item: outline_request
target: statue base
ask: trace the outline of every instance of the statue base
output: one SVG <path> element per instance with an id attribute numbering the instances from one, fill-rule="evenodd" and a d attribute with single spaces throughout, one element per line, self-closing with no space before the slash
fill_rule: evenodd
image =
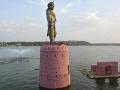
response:
<path id="1" fill-rule="evenodd" d="M 39 83 L 40 87 L 41 87 L 49 89 L 55 89 L 64 88 L 70 86 L 70 76 L 69 61 L 68 46 L 67 46 L 63 44 L 59 45 L 54 43 L 54 44 L 45 45 L 41 46 L 40 53 L 40 64 L 39 79 Z"/>

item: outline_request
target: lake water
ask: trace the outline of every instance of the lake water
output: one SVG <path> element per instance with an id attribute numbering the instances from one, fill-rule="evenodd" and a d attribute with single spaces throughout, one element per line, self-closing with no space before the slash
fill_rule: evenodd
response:
<path id="1" fill-rule="evenodd" d="M 38 68 L 39 70 L 40 47 L 35 47 L 35 46 L 33 47 L 1 47 L 0 50 L 0 90 L 42 90 L 44 89 L 39 89 L 38 81 L 39 77 Z M 81 74 L 80 70 L 85 68 L 86 69 L 90 69 L 90 65 L 93 64 L 94 64 L 98 61 L 117 61 L 120 63 L 120 47 L 118 46 L 72 46 L 74 47 L 69 47 L 70 63 L 71 78 L 71 82 L 72 82 L 70 87 L 64 90 L 120 90 L 120 79 L 118 79 L 118 85 L 116 86 L 113 85 L 111 86 L 107 83 L 103 85 L 98 85 L 95 80 L 92 80 L 87 78 L 82 74 Z M 120 64 L 119 65 L 119 71 L 120 69 Z"/>

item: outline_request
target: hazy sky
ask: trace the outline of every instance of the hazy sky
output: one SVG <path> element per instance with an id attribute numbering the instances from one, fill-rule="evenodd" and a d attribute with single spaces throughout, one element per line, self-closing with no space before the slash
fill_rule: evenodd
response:
<path id="1" fill-rule="evenodd" d="M 57 18 L 57 35 L 56 40 L 79 40 L 84 41 L 82 40 L 88 41 L 92 43 L 97 42 L 112 42 L 116 43 L 119 42 L 120 44 L 120 0 L 55 0 L 55 11 Z M 46 37 L 47 29 L 46 13 L 47 3 L 52 0 L 0 0 L 0 41 L 44 41 L 49 40 L 47 36 Z"/>

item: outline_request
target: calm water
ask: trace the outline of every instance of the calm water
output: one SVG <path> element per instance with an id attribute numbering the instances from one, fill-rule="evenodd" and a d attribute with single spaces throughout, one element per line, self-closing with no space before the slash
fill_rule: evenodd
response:
<path id="1" fill-rule="evenodd" d="M 40 48 L 38 47 L 7 47 L 3 48 L 4 47 L 0 48 L 0 90 L 44 90 L 38 88 L 38 76 L 39 76 L 38 72 L 39 66 L 39 62 Z M 80 70 L 85 68 L 88 69 L 89 69 L 91 64 L 94 64 L 98 61 L 119 61 L 120 64 L 120 47 L 118 46 L 95 46 L 82 46 L 78 47 L 74 46 L 76 47 L 69 47 L 70 61 L 71 75 L 71 79 L 72 83 L 70 88 L 66 89 L 67 90 L 120 90 L 120 81 L 118 78 L 118 86 L 111 86 L 107 83 L 103 85 L 100 85 L 96 84 L 95 80 L 87 79 L 85 76 L 81 74 Z M 119 69 L 120 71 L 120 66 Z"/>

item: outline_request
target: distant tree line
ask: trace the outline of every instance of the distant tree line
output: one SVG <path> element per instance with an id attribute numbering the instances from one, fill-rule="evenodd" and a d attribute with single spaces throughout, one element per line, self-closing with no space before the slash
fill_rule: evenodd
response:
<path id="1" fill-rule="evenodd" d="M 49 44 L 49 42 L 44 41 L 42 42 L 0 42 L 0 46 L 39 46 L 47 44 Z M 86 45 L 92 45 L 88 42 L 84 41 L 56 41 L 57 44 L 64 44 L 72 46 Z"/>
<path id="2" fill-rule="evenodd" d="M 86 41 L 78 41 L 70 40 L 68 41 L 56 41 L 56 43 L 60 45 L 63 44 L 71 46 L 120 46 L 120 43 L 90 43 Z M 0 46 L 40 46 L 45 45 L 50 43 L 45 41 L 40 42 L 34 41 L 36 42 L 0 42 Z"/>

